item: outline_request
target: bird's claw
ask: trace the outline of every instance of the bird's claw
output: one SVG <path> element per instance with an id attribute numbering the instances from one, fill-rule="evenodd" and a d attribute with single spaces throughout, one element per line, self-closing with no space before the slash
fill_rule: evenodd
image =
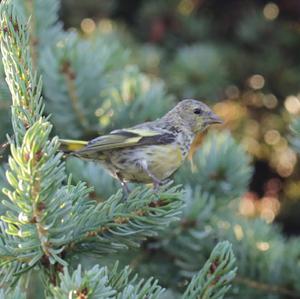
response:
<path id="1" fill-rule="evenodd" d="M 153 180 L 153 192 L 156 193 L 159 191 L 160 187 L 161 187 L 170 183 L 171 182 L 173 181 L 170 179 L 160 180 L 156 179 L 158 180 Z"/>

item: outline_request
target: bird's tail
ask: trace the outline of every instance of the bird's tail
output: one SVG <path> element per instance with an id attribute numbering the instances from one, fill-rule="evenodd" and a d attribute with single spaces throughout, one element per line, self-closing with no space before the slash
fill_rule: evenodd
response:
<path id="1" fill-rule="evenodd" d="M 87 145 L 88 142 L 87 141 L 77 140 L 64 139 L 60 139 L 60 150 L 67 154 L 69 154 L 76 151 L 80 150 Z"/>

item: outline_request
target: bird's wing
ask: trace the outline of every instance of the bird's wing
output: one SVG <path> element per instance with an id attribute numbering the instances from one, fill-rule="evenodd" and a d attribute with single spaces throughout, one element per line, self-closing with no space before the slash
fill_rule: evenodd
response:
<path id="1" fill-rule="evenodd" d="M 129 147 L 140 145 L 168 144 L 174 141 L 176 137 L 173 133 L 158 131 L 152 129 L 142 128 L 134 128 L 130 129 L 124 129 L 112 131 L 110 134 L 101 136 L 96 138 L 92 140 L 83 148 L 76 152 L 80 153 L 98 152 Z"/>

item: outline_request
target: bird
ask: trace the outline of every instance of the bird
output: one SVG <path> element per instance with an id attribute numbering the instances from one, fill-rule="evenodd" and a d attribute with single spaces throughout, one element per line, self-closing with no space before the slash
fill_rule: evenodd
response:
<path id="1" fill-rule="evenodd" d="M 123 193 L 126 199 L 130 192 L 128 185 L 129 182 L 146 184 L 153 183 L 153 190 L 157 191 L 183 163 L 187 157 L 193 140 L 198 133 L 202 132 L 210 125 L 223 122 L 220 117 L 213 112 L 206 104 L 201 101 L 193 99 L 185 99 L 178 102 L 176 106 L 160 118 L 153 121 L 145 122 L 132 127 L 114 130 L 107 134 L 88 141 L 60 139 L 61 149 L 68 154 L 83 159 L 98 161 L 110 174 L 120 182 L 123 189 Z"/>

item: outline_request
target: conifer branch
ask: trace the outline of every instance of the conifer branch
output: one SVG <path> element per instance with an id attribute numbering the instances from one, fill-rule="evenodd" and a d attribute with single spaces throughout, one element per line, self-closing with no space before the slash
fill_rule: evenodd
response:
<path id="1" fill-rule="evenodd" d="M 22 291 L 19 285 L 17 285 L 17 286 L 13 288 L 9 288 L 5 290 L 6 289 L 0 289 L 0 299 L 26 299 L 27 297 L 26 293 Z"/>
<path id="2" fill-rule="evenodd" d="M 15 140 L 11 140 L 11 156 L 9 160 L 9 169 L 6 174 L 10 187 L 3 190 L 9 200 L 4 200 L 3 204 L 7 208 L 7 212 L 1 218 L 1 226 L 2 232 L 0 246 L 0 262 L 6 266 L 7 274 L 1 272 L 3 281 L 12 282 L 12 276 L 17 277 L 37 265 L 44 270 L 53 284 L 57 284 L 58 274 L 61 270 L 61 265 L 67 266 L 66 255 L 71 253 L 70 248 L 105 254 L 119 249 L 137 245 L 139 241 L 161 229 L 178 217 L 182 203 L 180 192 L 175 188 L 163 191 L 158 194 L 153 194 L 151 190 L 139 189 L 132 193 L 130 200 L 126 204 L 121 198 L 121 192 L 113 196 L 107 202 L 98 204 L 94 201 L 87 198 L 90 191 L 82 182 L 73 187 L 69 178 L 68 185 L 62 185 L 66 177 L 64 163 L 60 162 L 62 153 L 58 153 L 58 137 L 50 138 L 50 134 L 52 127 L 47 118 L 43 117 L 43 105 L 41 95 L 42 83 L 40 78 L 33 71 L 28 45 L 29 41 L 27 26 L 15 9 L 14 1 L 7 0 L 1 3 L 1 49 L 3 56 L 6 77 L 13 99 L 12 117 Z"/>
<path id="3" fill-rule="evenodd" d="M 67 91 L 69 96 L 72 109 L 77 118 L 78 122 L 86 134 L 88 131 L 88 122 L 86 118 L 86 117 L 82 111 L 76 90 L 76 83 L 75 85 L 76 74 L 72 67 L 70 62 L 65 60 L 62 64 L 61 68 L 61 72 L 63 75 L 66 83 Z"/>
<path id="4" fill-rule="evenodd" d="M 74 251 L 103 254 L 108 254 L 116 251 L 120 249 L 134 246 L 135 247 L 145 238 L 151 236 L 155 236 L 157 232 L 168 226 L 170 222 L 178 220 L 182 203 L 181 198 L 183 197 L 176 186 L 168 190 L 163 190 L 158 195 L 154 194 L 151 189 L 139 188 L 134 190 L 125 204 L 122 200 L 122 193 L 119 192 L 103 203 L 96 205 L 86 201 L 86 208 L 83 203 L 77 212 L 82 216 L 77 220 L 81 222 L 74 230 L 74 242 L 71 242 L 66 248 L 66 253 Z"/>
<path id="5" fill-rule="evenodd" d="M 32 70 L 32 66 L 30 54 L 27 48 L 28 42 L 27 26 L 18 14 L 15 13 L 15 9 L 5 1 L 2 3 L 1 16 L 1 50 L 3 58 L 3 62 L 6 76 L 6 80 L 12 95 L 13 106 L 12 107 L 12 121 L 17 144 L 19 145 L 27 130 L 39 119 L 40 119 L 44 108 L 41 99 L 41 92 L 42 84 L 40 79 Z"/>
<path id="6" fill-rule="evenodd" d="M 237 268 L 235 266 L 235 258 L 231 246 L 229 242 L 225 241 L 218 244 L 216 246 L 213 250 L 208 260 L 198 274 L 194 276 L 188 287 L 183 295 L 182 299 L 198 298 L 205 299 L 219 299 L 223 298 L 225 294 L 228 290 L 230 288 L 230 284 L 234 278 L 236 273 Z"/>
<path id="7" fill-rule="evenodd" d="M 51 294 L 48 298 L 58 299 L 71 298 L 84 298 L 107 299 L 113 299 L 118 298 L 122 299 L 143 298 L 159 299 L 164 291 L 158 284 L 157 280 L 150 278 L 148 280 L 138 279 L 138 275 L 132 275 L 132 272 L 128 266 L 120 270 L 117 262 L 111 270 L 110 272 L 107 267 L 100 267 L 98 264 L 91 269 L 83 272 L 80 264 L 78 267 L 71 275 L 66 267 L 64 268 L 64 272 L 60 274 L 60 280 L 61 282 L 59 286 L 52 286 L 50 290 Z"/>
<path id="8" fill-rule="evenodd" d="M 32 70 L 30 54 L 28 48 L 28 40 L 27 27 L 15 11 L 15 7 L 8 1 L 4 1 L 1 5 L 1 48 L 7 83 L 11 91 L 13 104 L 12 109 L 12 121 L 14 130 L 15 142 L 10 143 L 12 156 L 9 160 L 10 169 L 7 173 L 7 178 L 14 191 L 6 190 L 6 194 L 16 206 L 13 212 L 1 217 L 8 224 L 7 233 L 13 235 L 17 238 L 30 235 L 33 239 L 23 248 L 31 258 L 32 265 L 44 254 L 50 256 L 51 254 L 49 250 L 51 246 L 48 240 L 48 231 L 44 216 L 45 200 L 51 193 L 45 195 L 45 190 L 52 190 L 53 194 L 63 178 L 63 168 L 59 161 L 60 155 L 56 154 L 58 143 L 57 137 L 49 143 L 48 138 L 52 126 L 42 117 L 43 107 L 41 95 L 42 82 Z M 30 248 L 36 247 L 35 241 L 39 240 L 40 250 L 29 253 Z M 51 162 L 55 155 L 56 163 Z"/>
<path id="9" fill-rule="evenodd" d="M 28 18 L 30 17 L 30 34 L 29 36 L 30 40 L 31 54 L 33 65 L 35 69 L 39 69 L 39 64 L 41 57 L 42 51 L 46 48 L 50 48 L 55 46 L 57 42 L 63 35 L 62 25 L 60 21 L 59 22 L 58 12 L 60 8 L 60 1 L 58 0 L 47 1 L 41 0 L 28 0 L 24 1 L 19 1 L 18 5 L 25 16 Z"/>

